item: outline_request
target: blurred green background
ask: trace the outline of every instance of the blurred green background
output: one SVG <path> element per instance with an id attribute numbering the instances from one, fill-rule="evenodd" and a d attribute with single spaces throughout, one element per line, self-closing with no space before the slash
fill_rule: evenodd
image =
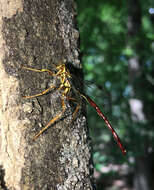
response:
<path id="1" fill-rule="evenodd" d="M 154 190 L 154 100 L 154 12 L 154 1 L 152 0 L 91 0 L 77 0 L 78 14 L 78 24 L 80 32 L 80 45 L 83 56 L 82 58 L 85 80 L 92 82 L 91 87 L 86 87 L 86 93 L 96 101 L 110 121 L 120 137 L 127 150 L 127 155 L 123 156 L 115 142 L 110 131 L 106 127 L 104 123 L 90 106 L 88 108 L 88 123 L 93 144 L 93 157 L 95 170 L 94 175 L 96 179 L 97 190 Z"/>

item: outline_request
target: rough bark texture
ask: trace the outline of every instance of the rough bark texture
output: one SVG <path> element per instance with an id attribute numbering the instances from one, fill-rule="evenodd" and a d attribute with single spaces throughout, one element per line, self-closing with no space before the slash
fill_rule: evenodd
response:
<path id="1" fill-rule="evenodd" d="M 0 96 L 0 119 L 1 123 L 0 132 L 0 160 L 1 188 L 12 190 L 92 190 L 92 179 L 89 142 L 87 135 L 86 120 L 82 110 L 79 112 L 78 117 L 73 124 L 69 125 L 72 118 L 74 107 L 66 102 L 67 108 L 65 116 L 53 125 L 33 143 L 32 137 L 51 119 L 62 110 L 60 99 L 60 93 L 56 91 L 34 99 L 25 100 L 21 96 L 37 94 L 42 91 L 52 84 L 58 82 L 46 73 L 39 73 L 23 70 L 21 66 L 31 67 L 39 69 L 45 68 L 52 69 L 53 65 L 64 59 L 68 62 L 72 62 L 76 68 L 80 68 L 78 41 L 79 34 L 74 22 L 75 12 L 73 0 L 0 0 L 1 11 L 0 14 L 0 87 L 1 91 Z"/>

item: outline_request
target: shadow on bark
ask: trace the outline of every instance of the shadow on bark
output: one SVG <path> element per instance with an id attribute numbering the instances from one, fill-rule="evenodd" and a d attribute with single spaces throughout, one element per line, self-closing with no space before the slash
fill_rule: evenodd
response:
<path id="1" fill-rule="evenodd" d="M 1 165 L 0 166 L 0 190 L 10 190 L 6 187 L 5 180 L 4 182 L 5 171 Z"/>

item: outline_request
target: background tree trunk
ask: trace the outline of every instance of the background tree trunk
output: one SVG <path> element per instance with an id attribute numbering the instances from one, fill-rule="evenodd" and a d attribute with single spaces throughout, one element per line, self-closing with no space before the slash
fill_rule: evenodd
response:
<path id="1" fill-rule="evenodd" d="M 143 103 L 144 97 L 143 98 L 141 94 L 142 94 L 141 91 L 146 92 L 146 86 L 143 82 L 144 71 L 143 67 L 146 61 L 145 61 L 143 52 L 145 52 L 144 49 L 145 48 L 144 44 L 144 40 L 142 28 L 142 16 L 141 5 L 139 0 L 129 0 L 128 3 L 128 11 L 129 9 L 128 18 L 128 24 L 127 22 L 128 30 L 128 42 L 127 42 L 130 49 L 132 49 L 133 53 L 129 60 L 129 85 L 130 85 L 132 89 L 132 93 L 129 102 L 132 120 L 134 124 L 138 125 L 141 129 L 139 130 L 138 137 L 139 135 L 141 139 L 142 137 L 142 133 L 144 133 L 143 129 L 140 126 L 146 123 L 146 116 L 144 112 L 145 108 L 144 101 Z M 151 156 L 147 149 L 149 141 L 147 140 L 148 141 L 144 141 L 144 151 L 142 151 L 142 154 L 136 156 L 135 162 L 134 177 L 134 189 L 137 190 L 152 190 L 152 185 L 150 169 L 150 165 L 152 165 L 153 164 L 149 161 Z M 136 146 L 136 154 L 138 154 L 137 152 L 141 152 L 141 148 L 139 143 Z"/>
<path id="2" fill-rule="evenodd" d="M 8 1 L 0 0 L 1 11 L 0 16 L 0 71 L 0 87 L 1 91 L 0 104 L 0 119 L 1 123 L 0 132 L 0 161 L 2 178 L 1 183 L 2 189 L 19 190 L 76 190 L 93 190 L 91 166 L 91 157 L 88 138 L 87 134 L 86 121 L 83 111 L 80 111 L 77 118 L 73 124 L 69 125 L 72 117 L 74 106 L 67 104 L 67 109 L 65 117 L 51 127 L 34 142 L 32 140 L 33 136 L 55 116 L 62 111 L 61 103 L 59 98 L 60 94 L 56 91 L 34 99 L 25 100 L 21 96 L 37 94 L 45 89 L 52 83 L 58 82 L 45 73 L 39 73 L 23 70 L 21 66 L 31 67 L 39 69 L 45 68 L 52 69 L 53 65 L 64 59 L 73 63 L 75 68 L 80 68 L 78 42 L 79 33 L 75 26 L 74 19 L 76 14 L 73 0 L 34 0 L 15 0 Z M 83 80 L 79 77 L 78 81 Z"/>

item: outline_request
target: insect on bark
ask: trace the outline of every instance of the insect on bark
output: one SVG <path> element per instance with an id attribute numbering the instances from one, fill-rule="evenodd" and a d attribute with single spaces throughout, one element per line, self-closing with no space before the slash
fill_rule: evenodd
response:
<path id="1" fill-rule="evenodd" d="M 53 85 L 49 87 L 49 88 L 38 94 L 30 96 L 24 96 L 25 99 L 36 98 L 36 97 L 44 95 L 53 89 L 57 90 L 61 92 L 61 101 L 62 109 L 61 113 L 57 114 L 54 118 L 49 121 L 48 124 L 33 137 L 33 140 L 35 140 L 56 121 L 60 119 L 64 113 L 66 109 L 65 99 L 76 103 L 76 107 L 73 113 L 72 120 L 72 121 L 75 120 L 77 114 L 80 109 L 80 105 L 81 105 L 83 98 L 87 102 L 95 109 L 97 113 L 104 121 L 106 125 L 111 131 L 119 147 L 124 155 L 126 154 L 126 151 L 122 144 L 121 140 L 120 139 L 108 120 L 102 112 L 98 106 L 88 95 L 81 93 L 71 84 L 70 80 L 72 77 L 68 68 L 66 62 L 62 62 L 60 61 L 56 67 L 56 71 L 55 73 L 47 69 L 42 69 L 40 70 L 32 68 L 24 67 L 21 68 L 31 71 L 38 72 L 47 72 L 50 76 L 55 77 L 56 77 L 60 80 L 60 84 L 59 87 L 57 87 Z M 70 96 L 70 93 L 71 89 L 77 98 L 74 98 Z"/>

